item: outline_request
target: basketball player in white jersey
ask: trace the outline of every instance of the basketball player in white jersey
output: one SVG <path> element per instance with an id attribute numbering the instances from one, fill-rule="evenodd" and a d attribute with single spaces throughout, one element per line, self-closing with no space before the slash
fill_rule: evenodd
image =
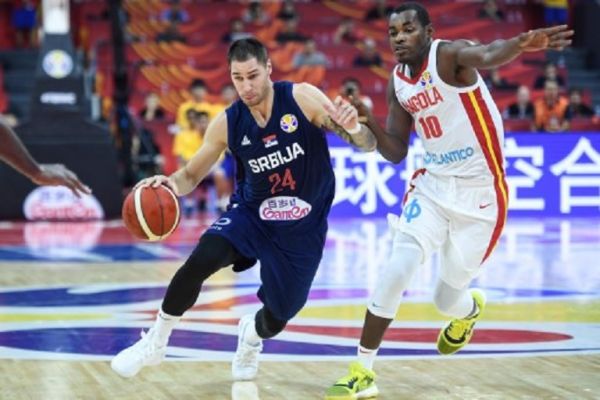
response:
<path id="1" fill-rule="evenodd" d="M 367 310 L 358 352 L 358 361 L 350 364 L 350 373 L 327 390 L 326 399 L 350 399 L 374 397 L 378 394 L 373 371 L 373 362 L 385 331 L 395 316 L 403 294 L 415 270 L 436 251 L 440 251 L 441 267 L 439 280 L 435 288 L 434 301 L 440 312 L 453 318 L 440 332 L 436 346 L 441 354 L 452 354 L 466 345 L 471 337 L 473 328 L 485 305 L 485 295 L 479 290 L 468 290 L 469 285 L 497 243 L 506 218 L 508 196 L 503 163 L 503 129 L 501 116 L 477 69 L 498 67 L 511 61 L 523 52 L 550 49 L 560 50 L 571 43 L 572 32 L 565 26 L 528 31 L 508 40 L 498 40 L 486 45 L 476 45 L 464 40 L 451 41 L 433 40 L 433 30 L 427 10 L 418 3 L 407 2 L 394 10 L 389 19 L 389 40 L 398 64 L 392 71 L 387 92 L 389 112 L 385 129 L 379 126 L 368 112 L 368 125 L 376 136 L 380 153 L 389 161 L 399 163 L 406 157 L 410 131 L 413 123 L 426 151 L 424 168 L 416 172 L 407 190 L 401 216 L 389 218 L 393 234 L 392 253 L 383 269 Z"/>

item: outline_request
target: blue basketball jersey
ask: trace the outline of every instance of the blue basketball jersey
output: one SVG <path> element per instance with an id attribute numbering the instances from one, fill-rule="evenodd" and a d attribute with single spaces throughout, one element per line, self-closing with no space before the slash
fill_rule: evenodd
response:
<path id="1" fill-rule="evenodd" d="M 237 162 L 237 188 L 233 200 L 241 206 L 245 206 L 256 212 L 257 216 L 269 226 L 280 227 L 309 227 L 316 223 L 324 223 L 332 203 L 335 190 L 335 181 L 328 147 L 324 131 L 307 120 L 294 98 L 292 93 L 293 83 L 283 81 L 274 83 L 274 98 L 271 116 L 264 128 L 259 127 L 247 106 L 240 99 L 226 110 L 228 125 L 228 139 L 229 147 Z"/>

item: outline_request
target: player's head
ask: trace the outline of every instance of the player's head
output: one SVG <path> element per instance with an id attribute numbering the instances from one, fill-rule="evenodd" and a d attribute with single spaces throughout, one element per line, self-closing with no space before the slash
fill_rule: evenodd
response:
<path id="1" fill-rule="evenodd" d="M 254 38 L 246 38 L 235 41 L 230 45 L 228 53 L 228 60 L 231 78 L 235 88 L 241 100 L 248 106 L 254 106 L 262 102 L 268 94 L 271 84 L 270 75 L 272 71 L 271 61 L 268 58 L 267 50 L 261 42 Z"/>
<path id="2" fill-rule="evenodd" d="M 195 101 L 200 102 L 202 102 L 206 96 L 207 90 L 206 84 L 204 80 L 200 79 L 194 79 L 191 83 L 189 89 L 190 92 Z"/>
<path id="3" fill-rule="evenodd" d="M 431 42 L 433 33 L 433 29 L 428 12 L 420 3 L 412 2 L 406 2 L 394 10 L 389 19 L 388 32 L 391 48 L 397 60 L 402 63 L 410 63 L 419 61 L 421 58 L 426 56 L 426 50 Z"/>

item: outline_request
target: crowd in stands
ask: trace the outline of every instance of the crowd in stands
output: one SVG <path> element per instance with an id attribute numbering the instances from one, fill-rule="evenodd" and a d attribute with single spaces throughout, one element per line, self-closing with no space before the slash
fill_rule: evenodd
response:
<path id="1" fill-rule="evenodd" d="M 233 41 L 254 35 L 268 44 L 274 63 L 285 73 L 284 78 L 303 80 L 314 78 L 316 84 L 327 69 L 334 71 L 340 66 L 339 57 L 319 48 L 332 49 L 331 45 L 350 49 L 350 64 L 343 66 L 350 74 L 340 77 L 338 87 L 327 87 L 326 92 L 332 97 L 340 94 L 369 109 L 379 116 L 385 115 L 385 103 L 384 86 L 374 90 L 365 84 L 360 71 L 375 71 L 386 80 L 394 62 L 392 56 L 386 53 L 385 21 L 393 10 L 392 1 L 376 0 L 360 14 L 352 13 L 350 8 L 339 14 L 338 22 L 327 32 L 314 32 L 303 30 L 303 17 L 295 1 L 287 0 L 281 3 L 254 1 L 246 2 L 227 24 L 210 26 L 208 30 L 218 30 L 215 43 L 223 48 Z M 237 95 L 232 85 L 223 83 L 218 94 L 212 78 L 201 79 L 196 75 L 178 91 L 160 86 L 155 89 L 145 88 L 143 104 L 133 107 L 139 126 L 133 149 L 139 179 L 180 165 L 191 157 L 202 143 L 207 124 L 212 118 L 235 100 Z M 589 94 L 579 88 L 569 87 L 563 67 L 550 62 L 543 66 L 543 73 L 531 81 L 503 77 L 503 70 L 483 71 L 485 82 L 493 94 L 515 92 L 515 102 L 500 107 L 505 121 L 525 121 L 526 130 L 536 131 L 561 132 L 569 129 L 571 120 L 586 118 L 598 120 L 589 101 Z M 129 25 L 128 34 L 130 45 L 158 43 L 162 46 L 189 46 L 201 53 L 200 47 L 213 44 L 200 41 L 192 28 L 200 25 L 186 8 L 191 3 L 181 0 L 149 0 L 155 7 L 149 8 L 144 32 Z M 35 46 L 37 41 L 37 12 L 40 2 L 23 0 L 13 10 L 12 21 L 16 34 L 15 47 Z M 231 191 L 233 163 L 229 154 L 223 154 L 221 166 L 212 172 L 212 181 L 217 189 L 216 197 L 220 208 Z M 563 23 L 568 19 L 567 0 L 537 0 L 545 5 L 545 19 L 547 24 Z M 484 0 L 473 17 L 501 24 L 508 16 L 495 0 Z M 193 203 L 202 207 L 206 204 L 206 190 L 202 187 L 199 192 L 185 199 L 185 211 L 191 212 Z M 208 50 L 190 62 L 190 58 L 175 60 L 172 64 L 179 63 L 191 70 L 194 62 L 209 63 Z M 164 126 L 168 127 L 170 141 L 156 140 Z M 144 60 L 144 65 L 159 66 L 160 62 Z M 167 166 L 169 157 L 176 160 L 171 167 Z M 11 120 L 11 116 L 0 114 L 0 118 Z M 305 71 L 304 75 L 292 75 L 299 70 Z"/>

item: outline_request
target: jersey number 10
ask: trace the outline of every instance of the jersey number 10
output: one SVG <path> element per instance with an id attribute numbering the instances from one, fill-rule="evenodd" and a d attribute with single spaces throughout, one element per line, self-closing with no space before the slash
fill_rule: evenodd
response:
<path id="1" fill-rule="evenodd" d="M 427 116 L 429 117 L 421 118 L 418 120 L 420 124 L 426 139 L 437 138 L 442 136 L 443 132 L 439 121 L 436 116 Z"/>

